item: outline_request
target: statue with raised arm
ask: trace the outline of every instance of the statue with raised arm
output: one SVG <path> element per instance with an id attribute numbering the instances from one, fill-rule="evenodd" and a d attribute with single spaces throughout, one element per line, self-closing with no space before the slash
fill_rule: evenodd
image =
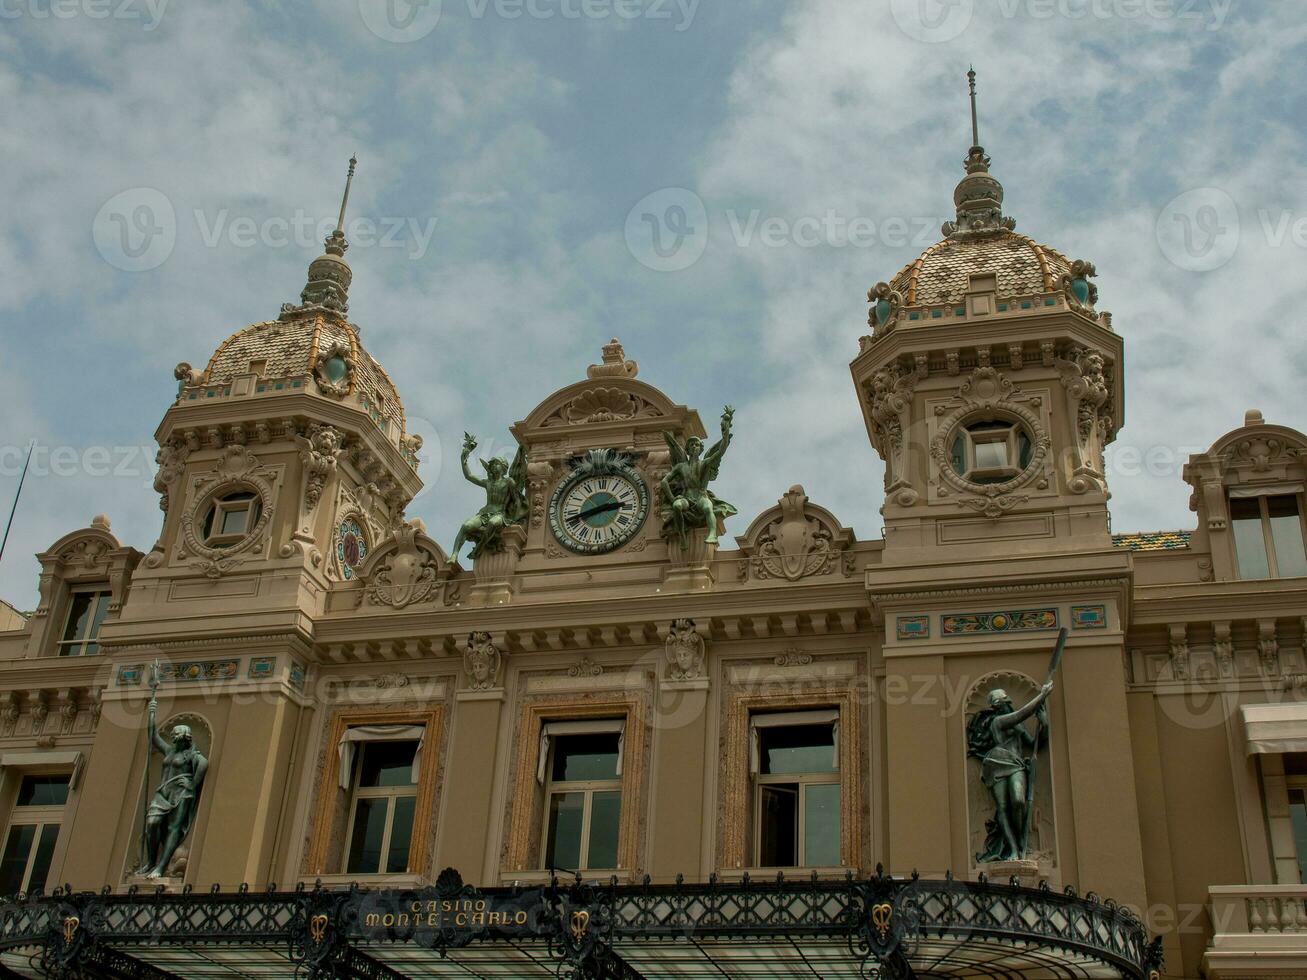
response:
<path id="1" fill-rule="evenodd" d="M 464 544 L 470 541 L 473 545 L 470 557 L 474 560 L 484 554 L 496 553 L 503 549 L 502 536 L 504 527 L 525 524 L 529 514 L 525 447 L 520 447 L 511 465 L 499 457 L 479 461 L 486 475 L 484 479 L 475 476 L 468 466 L 469 456 L 477 446 L 477 440 L 465 432 L 461 459 L 463 474 L 468 481 L 486 490 L 486 504 L 460 526 L 450 557 L 456 561 Z"/>
<path id="2" fill-rule="evenodd" d="M 974 715 L 967 726 L 968 755 L 980 760 L 982 781 L 989 790 L 995 804 L 994 818 L 986 821 L 985 849 L 976 855 L 977 862 L 1025 860 L 1028 856 L 1038 753 L 1047 743 L 1048 731 L 1047 700 L 1054 688 L 1053 680 L 1062 658 L 1068 632 L 1063 628 L 1059 633 L 1045 683 L 1029 702 L 1017 709 L 1004 689 L 996 688 L 988 693 L 987 707 Z M 1026 723 L 1033 716 L 1036 720 L 1036 729 L 1032 734 Z"/>
<path id="3" fill-rule="evenodd" d="M 190 830 L 195 818 L 200 791 L 207 771 L 208 760 L 194 747 L 191 729 L 186 725 L 174 725 L 171 734 L 171 743 L 161 737 L 156 728 L 157 699 L 152 696 L 148 706 L 147 733 L 150 746 L 162 754 L 163 758 L 160 782 L 146 810 L 143 844 L 143 862 L 137 873 L 156 879 L 165 874 L 171 861 Z"/>
<path id="4" fill-rule="evenodd" d="M 663 432 L 673 465 L 661 481 L 659 499 L 663 538 L 676 540 L 682 550 L 688 549 L 691 529 L 707 528 L 706 543 L 718 542 L 718 522 L 737 513 L 736 508 L 715 496 L 708 488 L 710 483 L 717 478 L 722 459 L 732 439 L 733 408 L 725 406 L 721 418 L 721 439 L 704 453 L 702 440 L 692 435 L 682 446 L 671 431 Z"/>

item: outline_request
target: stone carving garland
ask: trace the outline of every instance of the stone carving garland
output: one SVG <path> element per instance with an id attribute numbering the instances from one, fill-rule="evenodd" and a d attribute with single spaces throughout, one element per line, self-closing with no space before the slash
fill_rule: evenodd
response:
<path id="1" fill-rule="evenodd" d="M 1067 487 L 1071 492 L 1079 494 L 1107 489 L 1100 460 L 1102 451 L 1113 435 L 1111 416 L 1111 393 L 1104 369 L 1104 358 L 1098 351 L 1083 349 L 1072 352 L 1071 359 L 1058 359 L 1057 365 L 1067 400 L 1068 413 L 1075 421 L 1075 455 L 1072 475 Z"/>
<path id="2" fill-rule="evenodd" d="M 937 476 L 946 485 L 938 492 L 945 497 L 950 490 L 959 493 L 958 503 L 983 513 L 985 517 L 996 518 L 1029 499 L 1028 495 L 1015 492 L 1035 481 L 1043 471 L 1051 441 L 1038 413 L 1032 409 L 1041 403 L 1039 396 L 1027 396 L 994 367 L 977 367 L 959 388 L 951 406 L 938 406 L 935 412 L 943 416 L 930 448 Z M 1029 462 L 1013 479 L 998 484 L 983 484 L 972 482 L 954 471 L 949 459 L 949 446 L 961 427 L 974 420 L 995 416 L 1010 418 L 1026 426 L 1032 441 L 1032 450 Z"/>
<path id="3" fill-rule="evenodd" d="M 337 461 L 344 448 L 344 434 L 330 425 L 315 424 L 310 427 L 307 438 L 297 435 L 295 439 L 303 469 L 303 494 L 300 535 L 312 538 L 309 524 L 327 482 L 336 473 Z"/>
<path id="4" fill-rule="evenodd" d="M 907 467 L 905 457 L 904 432 L 910 424 L 912 394 L 918 379 L 918 374 L 906 372 L 896 366 L 887 370 L 875 372 L 869 384 L 868 398 L 874 423 L 873 430 L 879 449 L 886 460 L 885 485 L 887 496 L 901 506 L 912 506 L 919 498 L 919 493 L 906 481 Z"/>

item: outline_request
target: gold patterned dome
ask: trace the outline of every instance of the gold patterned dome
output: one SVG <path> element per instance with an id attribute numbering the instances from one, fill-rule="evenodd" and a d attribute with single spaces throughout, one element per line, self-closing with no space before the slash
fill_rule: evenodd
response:
<path id="1" fill-rule="evenodd" d="M 1000 301 L 1015 300 L 1034 308 L 1035 302 L 1055 293 L 1065 295 L 1069 306 L 1092 316 L 1098 290 L 1088 281 L 1095 274 L 1091 263 L 1070 260 L 1065 254 L 1015 231 L 1016 221 L 1003 213 L 1004 189 L 989 170 L 991 160 L 979 144 L 976 120 L 974 71 L 969 71 L 973 143 L 964 164 L 966 173 L 954 190 L 955 220 L 945 222 L 941 230 L 943 238 L 902 269 L 888 282 L 873 286 L 868 298 L 872 306 L 870 320 L 873 328 L 889 328 L 901 309 L 918 309 L 908 319 L 936 317 L 963 303 L 966 294 L 976 287 L 975 277 L 993 277 L 984 287 Z"/>
<path id="2" fill-rule="evenodd" d="M 303 391 L 358 406 L 394 439 L 405 436 L 405 414 L 399 394 L 383 368 L 361 345 L 357 327 L 343 318 L 323 311 L 305 310 L 299 315 L 250 325 L 234 333 L 220 345 L 196 380 L 197 386 L 207 390 L 228 388 L 239 376 L 254 376 L 255 394 Z M 182 398 L 207 397 L 189 389 Z"/>
<path id="3" fill-rule="evenodd" d="M 311 262 L 299 304 L 284 304 L 277 320 L 255 323 L 232 334 L 217 349 L 201 373 L 182 363 L 175 373 L 181 384 L 179 400 L 185 402 L 237 396 L 269 396 L 306 393 L 349 405 L 365 412 L 389 440 L 401 448 L 412 465 L 416 463 L 416 438 L 407 437 L 404 410 L 398 392 L 380 364 L 364 349 L 359 339 L 359 328 L 346 318 L 352 272 L 343 255 L 348 248 L 343 231 L 345 210 L 357 160 L 351 158 L 337 227 L 326 240 L 324 253 Z"/>
<path id="4" fill-rule="evenodd" d="M 932 306 L 960 302 L 970 286 L 972 275 L 994 275 L 998 298 L 1042 295 L 1059 290 L 1063 277 L 1071 274 L 1072 262 L 1059 251 L 1013 231 L 1003 230 L 981 236 L 944 239 L 929 248 L 897 274 L 891 282 L 891 287 L 900 293 L 906 306 Z"/>

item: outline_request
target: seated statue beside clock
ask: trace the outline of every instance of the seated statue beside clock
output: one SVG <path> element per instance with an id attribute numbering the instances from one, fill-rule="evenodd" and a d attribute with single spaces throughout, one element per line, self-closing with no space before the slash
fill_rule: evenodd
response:
<path id="1" fill-rule="evenodd" d="M 721 439 L 704 453 L 702 440 L 692 435 L 682 446 L 670 431 L 663 432 L 674 465 L 660 483 L 660 515 L 663 521 L 662 536 L 670 540 L 675 539 L 683 551 L 688 548 L 691 529 L 707 528 L 706 543 L 717 543 L 719 521 L 738 513 L 734 506 L 716 497 L 708 488 L 710 483 L 717 478 L 721 461 L 731 441 L 733 409 L 726 405 L 721 416 Z"/>
<path id="2" fill-rule="evenodd" d="M 529 513 L 529 507 L 527 499 L 525 450 L 521 446 L 511 466 L 499 457 L 479 461 L 486 474 L 486 479 L 477 478 L 469 469 L 468 458 L 477 445 L 476 438 L 465 432 L 461 460 L 464 476 L 468 481 L 485 489 L 487 502 L 480 510 L 461 525 L 450 555 L 451 560 L 456 561 L 464 544 L 472 542 L 471 558 L 475 560 L 483 554 L 493 554 L 503 549 L 502 534 L 505 526 L 525 524 Z"/>

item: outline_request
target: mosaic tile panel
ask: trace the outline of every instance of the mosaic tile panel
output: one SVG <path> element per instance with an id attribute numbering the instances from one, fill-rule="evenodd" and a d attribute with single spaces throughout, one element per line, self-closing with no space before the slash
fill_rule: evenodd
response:
<path id="1" fill-rule="evenodd" d="M 998 633 L 1057 629 L 1059 625 L 1058 609 L 1053 608 L 1001 611 L 944 615 L 941 620 L 941 634 L 948 635 Z"/>

